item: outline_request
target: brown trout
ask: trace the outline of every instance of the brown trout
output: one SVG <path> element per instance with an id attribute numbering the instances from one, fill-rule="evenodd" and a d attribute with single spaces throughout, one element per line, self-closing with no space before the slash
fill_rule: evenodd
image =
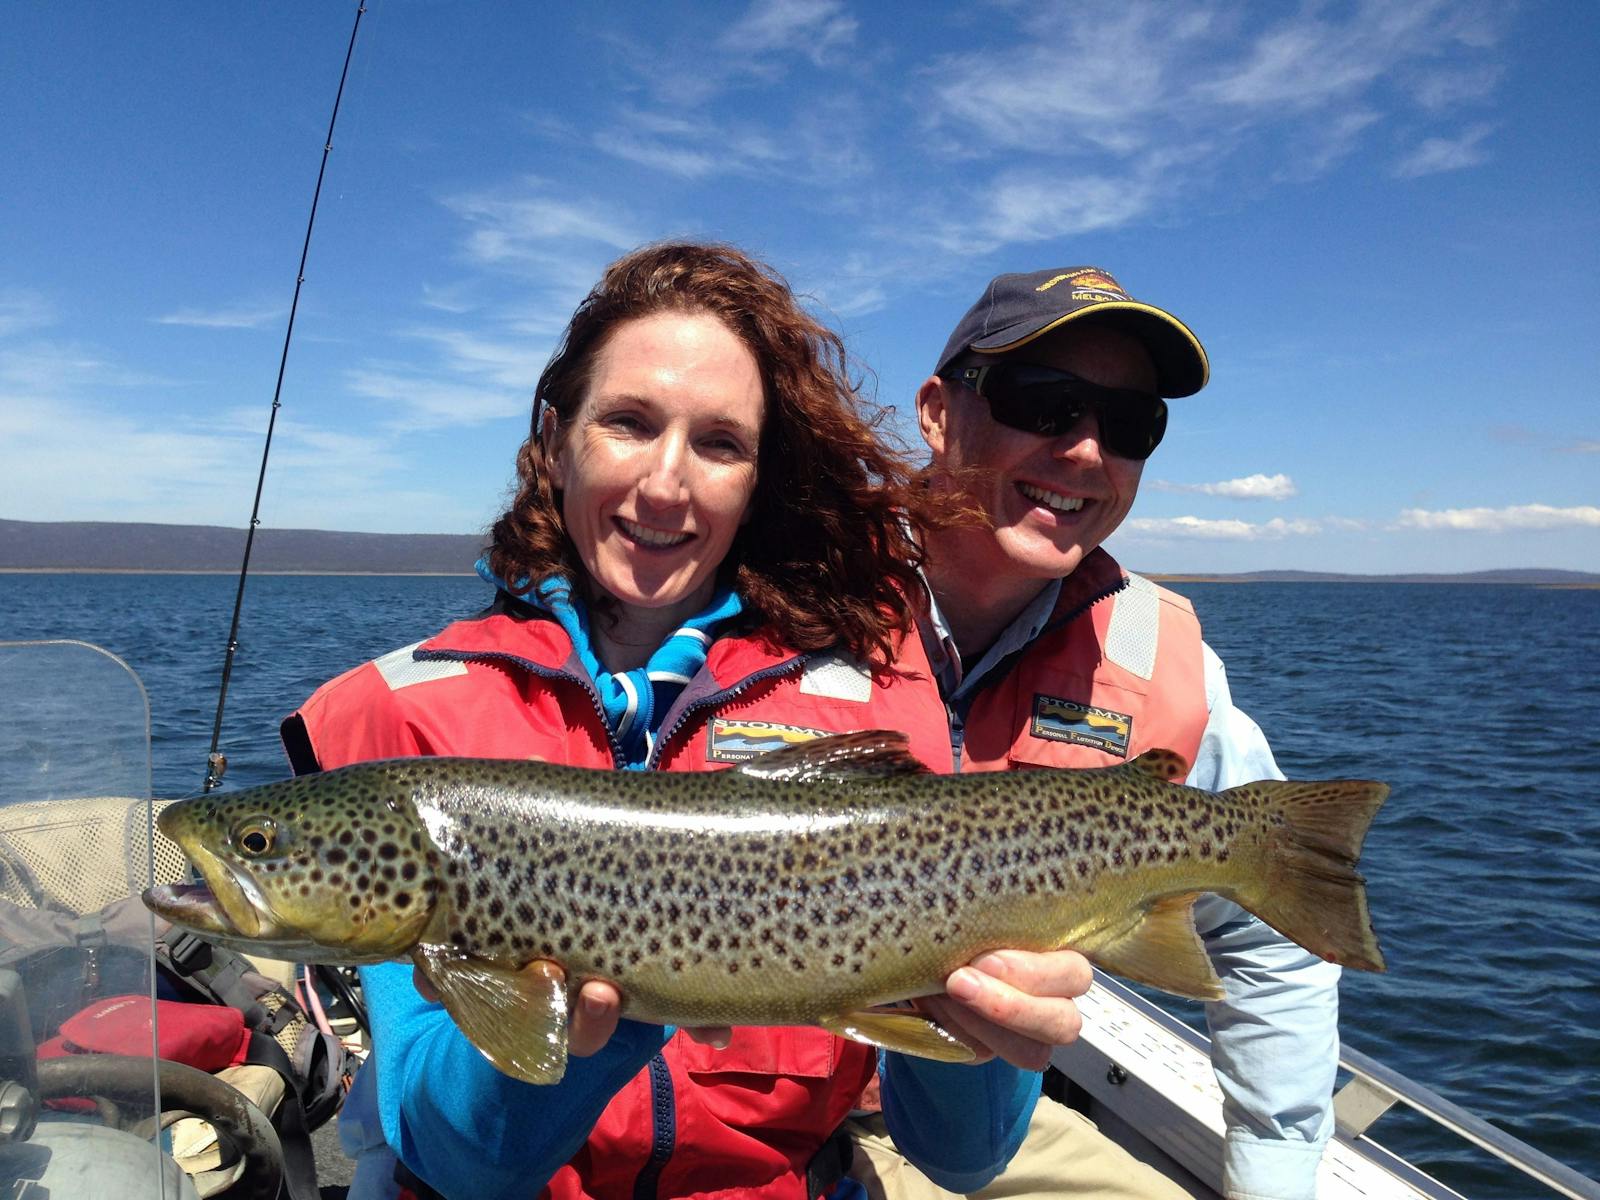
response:
<path id="1" fill-rule="evenodd" d="M 155 912 L 212 940 L 259 953 L 314 962 L 369 963 L 411 955 L 463 1032 L 502 1071 L 539 1084 L 559 1080 L 565 1068 L 567 1006 L 585 979 L 613 980 L 630 1018 L 675 1025 L 816 1025 L 870 1045 L 951 1061 L 970 1061 L 972 1050 L 916 1012 L 879 1006 L 941 991 L 948 974 L 989 949 L 1076 949 L 1109 971 L 1184 996 L 1216 999 L 1222 991 L 1193 925 L 1192 903 L 1205 891 L 1227 896 L 1318 956 L 1355 968 L 1383 970 L 1355 860 L 1387 786 L 1367 781 L 1259 782 L 1214 794 L 1173 783 L 1187 772 L 1181 756 L 1159 749 L 1115 768 L 933 775 L 909 754 L 903 735 L 877 731 L 829 737 L 775 751 L 723 772 L 642 774 L 500 760 L 413 758 L 376 762 L 167 806 L 157 823 L 192 859 L 204 884 L 150 888 L 144 900 Z"/>

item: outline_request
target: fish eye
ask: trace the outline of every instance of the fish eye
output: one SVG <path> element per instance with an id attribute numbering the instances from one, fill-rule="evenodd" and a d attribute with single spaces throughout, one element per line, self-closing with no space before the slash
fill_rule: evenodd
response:
<path id="1" fill-rule="evenodd" d="M 271 852 L 275 844 L 277 831 L 275 825 L 269 821 L 258 819 L 243 824 L 234 831 L 233 843 L 246 855 L 252 857 L 259 857 Z"/>

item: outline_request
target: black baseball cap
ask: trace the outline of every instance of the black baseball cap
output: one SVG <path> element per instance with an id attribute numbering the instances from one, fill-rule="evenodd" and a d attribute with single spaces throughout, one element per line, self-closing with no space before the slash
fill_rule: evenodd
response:
<path id="1" fill-rule="evenodd" d="M 1204 387 L 1209 377 L 1208 356 L 1195 335 L 1181 320 L 1158 307 L 1132 299 L 1112 275 L 1097 267 L 1084 266 L 997 275 L 956 327 L 941 356 L 935 374 L 941 373 L 957 358 L 968 351 L 1005 355 L 1070 322 L 1088 320 L 1116 328 L 1137 339 L 1147 350 L 1157 370 L 1159 395 L 1170 398 L 1189 396 Z"/>

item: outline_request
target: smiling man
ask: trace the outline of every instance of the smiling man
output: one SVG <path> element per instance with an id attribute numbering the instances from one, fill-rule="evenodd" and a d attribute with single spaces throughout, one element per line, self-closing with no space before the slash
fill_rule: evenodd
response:
<path id="1" fill-rule="evenodd" d="M 1077 267 L 998 276 L 961 320 L 917 397 L 920 427 L 931 452 L 932 486 L 962 492 L 987 514 L 988 523 L 929 533 L 925 574 L 930 596 L 922 634 L 949 713 L 952 756 L 957 770 L 1111 766 L 1154 748 L 1175 749 L 1193 765 L 1188 784 L 1212 790 L 1281 775 L 1259 727 L 1232 704 L 1222 663 L 1204 642 L 1190 603 L 1119 566 L 1100 546 L 1128 515 L 1144 468 L 1166 431 L 1167 399 L 1192 395 L 1206 384 L 1206 352 L 1182 320 L 1134 298 L 1105 270 Z M 1214 1064 L 1225 1095 L 1227 1197 L 1313 1198 L 1318 1162 L 1332 1127 L 1331 1093 L 1337 1062 L 1337 968 L 1309 954 L 1230 902 L 1208 895 L 1196 905 L 1196 921 L 1227 995 L 1208 1007 Z M 1072 1111 L 1041 1101 L 1022 1148 L 981 1197 L 1171 1197 L 1185 1194 L 1133 1160 Z M 881 1124 L 869 1118 L 849 1125 L 860 1151 L 853 1174 L 872 1194 L 900 1199 L 945 1195 L 908 1168 L 933 1148 L 889 1144 Z"/>

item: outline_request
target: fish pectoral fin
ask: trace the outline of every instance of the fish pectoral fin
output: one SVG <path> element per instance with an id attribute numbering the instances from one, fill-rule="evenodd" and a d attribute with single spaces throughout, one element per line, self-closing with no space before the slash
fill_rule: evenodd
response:
<path id="1" fill-rule="evenodd" d="M 1194 926 L 1193 906 L 1200 893 L 1186 893 L 1159 898 L 1133 926 L 1097 945 L 1074 944 L 1074 948 L 1111 973 L 1179 995 L 1202 1000 L 1220 1000 L 1224 991 Z"/>
<path id="2" fill-rule="evenodd" d="M 929 774 L 929 768 L 910 753 L 908 736 L 898 731 L 866 730 L 817 738 L 758 755 L 735 768 L 740 773 L 761 779 L 794 782 L 849 782 L 863 778 L 878 778 L 910 774 Z"/>
<path id="3" fill-rule="evenodd" d="M 500 1072 L 533 1084 L 555 1084 L 563 1077 L 567 1059 L 568 1002 L 565 972 L 555 963 L 539 960 L 514 969 L 440 946 L 417 946 L 411 955 L 462 1032 Z"/>
<path id="4" fill-rule="evenodd" d="M 863 1044 L 939 1061 L 969 1064 L 977 1058 L 973 1048 L 927 1017 L 911 1011 L 900 1010 L 890 1011 L 867 1010 L 821 1019 L 818 1024 L 840 1037 Z"/>

